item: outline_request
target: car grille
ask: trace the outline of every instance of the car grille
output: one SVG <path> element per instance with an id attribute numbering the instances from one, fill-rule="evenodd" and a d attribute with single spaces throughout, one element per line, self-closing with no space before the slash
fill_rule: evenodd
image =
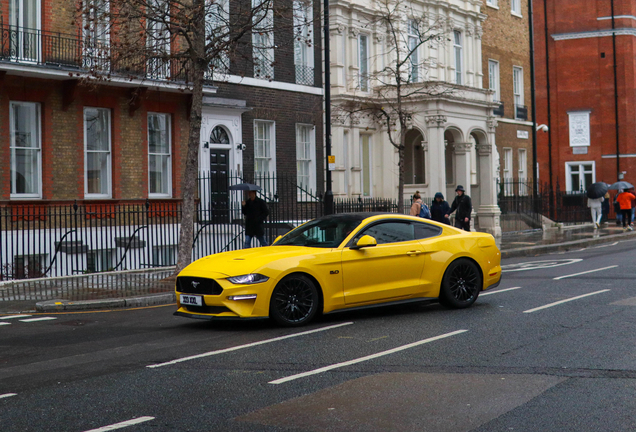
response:
<path id="1" fill-rule="evenodd" d="M 223 291 L 222 287 L 213 279 L 193 277 L 178 277 L 176 286 L 178 292 L 192 294 L 220 295 Z"/>
<path id="2" fill-rule="evenodd" d="M 222 306 L 199 306 L 186 305 L 182 306 L 189 312 L 199 313 L 220 314 L 224 312 L 230 312 L 230 309 Z"/>

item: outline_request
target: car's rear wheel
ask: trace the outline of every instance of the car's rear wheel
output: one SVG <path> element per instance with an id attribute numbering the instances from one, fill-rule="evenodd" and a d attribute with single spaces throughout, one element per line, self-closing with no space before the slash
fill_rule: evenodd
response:
<path id="1" fill-rule="evenodd" d="M 273 291 L 270 303 L 270 317 L 274 319 L 278 324 L 285 326 L 298 326 L 306 324 L 313 319 L 318 311 L 319 305 L 319 299 L 318 290 L 315 283 L 309 277 L 299 274 L 295 275 L 290 275 L 282 279 L 276 286 Z"/>
<path id="2" fill-rule="evenodd" d="M 448 307 L 455 308 L 466 308 L 472 305 L 476 300 L 483 285 L 481 274 L 476 264 L 470 260 L 463 257 L 452 262 L 448 267 L 444 275 L 442 282 L 439 299 L 442 304 Z"/>

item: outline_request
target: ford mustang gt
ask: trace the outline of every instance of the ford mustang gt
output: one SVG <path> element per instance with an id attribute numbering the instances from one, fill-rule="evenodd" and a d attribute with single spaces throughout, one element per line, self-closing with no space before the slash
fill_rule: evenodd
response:
<path id="1" fill-rule="evenodd" d="M 220 253 L 199 259 L 182 270 L 176 280 L 177 316 L 206 319 L 237 318 L 272 318 L 281 325 L 294 326 L 306 324 L 317 315 L 357 308 L 438 299 L 441 304 L 451 308 L 466 308 L 473 304 L 481 291 L 498 285 L 501 277 L 500 252 L 491 234 L 467 232 L 428 220 L 404 215 L 371 213 L 351 213 L 325 216 L 308 222 L 279 237 L 271 246 Z"/>

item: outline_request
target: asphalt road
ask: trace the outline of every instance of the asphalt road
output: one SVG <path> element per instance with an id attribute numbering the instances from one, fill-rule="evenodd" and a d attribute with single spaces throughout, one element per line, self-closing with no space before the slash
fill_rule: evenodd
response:
<path id="1" fill-rule="evenodd" d="M 174 306 L 100 312 L 0 317 L 0 431 L 221 431 L 603 431 L 636 431 L 636 240 L 567 253 L 506 260 L 502 286 L 482 294 L 472 308 L 456 311 L 432 304 L 384 308 L 324 316 L 306 328 L 282 329 L 267 321 L 211 323 L 172 316 Z"/>

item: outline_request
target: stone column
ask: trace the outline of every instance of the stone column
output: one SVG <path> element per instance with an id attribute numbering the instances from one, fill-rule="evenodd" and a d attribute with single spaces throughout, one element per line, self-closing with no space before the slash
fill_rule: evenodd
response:
<path id="1" fill-rule="evenodd" d="M 453 147 L 455 158 L 455 167 L 456 171 L 455 176 L 455 186 L 460 185 L 464 186 L 466 195 L 471 195 L 470 156 L 470 150 L 473 145 L 469 142 L 467 143 L 455 143 Z"/>
<path id="2" fill-rule="evenodd" d="M 478 155 L 480 167 L 479 179 L 480 185 L 479 189 L 480 193 L 480 205 L 477 211 L 478 222 L 480 231 L 487 232 L 495 236 L 501 236 L 500 216 L 501 212 L 497 204 L 495 165 L 496 148 L 493 152 L 494 144 L 494 130 L 496 126 L 496 120 L 489 120 L 488 125 L 492 133 L 489 133 L 489 137 L 492 143 L 480 143 L 478 147 Z"/>
<path id="3" fill-rule="evenodd" d="M 440 115 L 426 116 L 427 127 L 428 149 L 426 153 L 426 176 L 429 189 L 433 195 L 436 191 L 445 192 L 446 188 L 445 155 L 444 128 L 447 120 L 446 116 Z"/>

